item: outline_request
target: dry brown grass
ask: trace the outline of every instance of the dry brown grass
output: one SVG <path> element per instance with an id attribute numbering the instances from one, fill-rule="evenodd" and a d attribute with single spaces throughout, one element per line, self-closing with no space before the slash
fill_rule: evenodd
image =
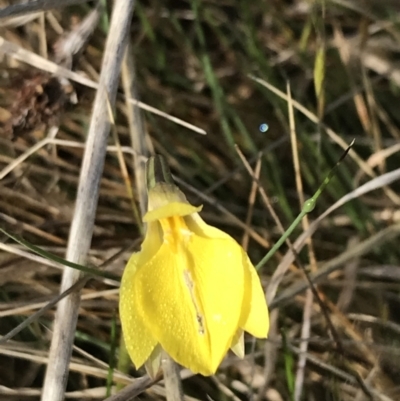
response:
<path id="1" fill-rule="evenodd" d="M 255 265 L 281 235 L 235 149 L 237 143 L 257 174 L 282 225 L 288 227 L 300 210 L 299 201 L 312 195 L 351 139 L 357 138 L 352 154 L 347 157 L 308 218 L 315 230 L 303 252 L 298 239 L 308 223 L 297 228 L 291 239 L 299 251 L 298 262 L 285 247 L 259 272 L 272 308 L 270 340 L 247 342 L 248 357 L 241 361 L 229 354 L 215 377 L 205 378 L 182 371 L 185 399 L 210 400 L 396 400 L 400 398 L 400 338 L 399 167 L 400 118 L 398 113 L 400 76 L 398 60 L 400 46 L 399 9 L 396 1 L 329 0 L 316 2 L 275 0 L 270 2 L 224 1 L 146 1 L 137 3 L 129 43 L 134 58 L 124 74 L 117 99 L 115 132 L 109 140 L 88 264 L 105 268 L 119 276 L 130 253 L 139 248 L 141 239 L 140 211 L 144 201 L 140 167 L 151 148 L 166 156 L 179 184 L 194 204 L 204 203 L 203 218 L 228 232 L 245 245 Z M 95 26 L 94 5 L 90 2 L 42 13 L 21 15 L 0 22 L 0 50 L 3 54 L 0 67 L 0 223 L 3 228 L 56 255 L 65 256 L 96 84 L 98 80 L 112 1 L 99 11 L 100 22 Z M 105 399 L 110 366 L 115 367 L 119 336 L 117 279 L 92 279 L 83 287 L 66 397 L 78 399 Z M 0 258 L 0 335 L 5 335 L 59 294 L 62 266 L 33 256 L 31 252 L 2 235 Z M 0 400 L 39 400 L 52 336 L 53 306 L 11 340 L 0 344 Z M 131 367 L 127 373 L 113 372 L 112 386 L 129 384 L 142 399 L 165 399 L 164 383 L 152 383 Z M 137 119 L 137 107 L 125 100 L 133 81 L 142 102 L 166 114 L 167 118 L 142 109 L 145 127 Z M 325 308 L 325 315 L 315 297 L 306 292 L 307 285 L 301 266 L 309 271 Z M 171 115 L 193 125 L 207 136 L 171 120 Z M 315 223 L 325 210 L 342 199 L 340 206 Z M 134 129 L 148 132 L 151 142 L 133 134 Z M 266 134 L 257 129 L 262 122 L 270 125 Z M 374 187 L 361 193 L 364 184 L 373 180 Z M 286 81 L 290 81 L 292 101 L 288 101 Z M 333 325 L 337 338 L 333 339 L 326 315 Z M 80 33 L 70 44 L 71 32 Z M 90 14 L 93 25 L 83 23 Z M 323 56 L 323 66 L 314 61 Z"/>

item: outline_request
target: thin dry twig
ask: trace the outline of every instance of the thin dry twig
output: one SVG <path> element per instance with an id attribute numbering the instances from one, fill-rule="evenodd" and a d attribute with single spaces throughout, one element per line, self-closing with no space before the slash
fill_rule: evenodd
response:
<path id="1" fill-rule="evenodd" d="M 283 234 L 285 230 L 278 216 L 274 210 L 268 196 L 267 195 L 263 188 L 260 184 L 248 161 L 238 146 L 234 146 L 243 164 L 253 180 L 257 183 L 257 187 L 263 201 L 268 210 L 272 217 L 281 234 Z M 288 245 L 290 240 L 287 240 Z"/>
<path id="2" fill-rule="evenodd" d="M 306 359 L 313 364 L 331 373 L 337 377 L 353 385 L 357 385 L 357 380 L 351 375 L 344 371 L 326 363 L 320 359 L 306 352 Z M 385 401 L 393 401 L 392 399 L 384 395 L 374 389 L 367 386 L 368 389 L 375 398 L 374 399 Z M 299 348 L 291 346 L 289 343 L 288 346 L 294 353 L 299 354 L 302 352 Z"/>
<path id="3" fill-rule="evenodd" d="M 71 67 L 73 57 L 79 53 L 87 43 L 97 25 L 104 7 L 100 1 L 95 8 L 82 20 L 82 22 L 71 31 L 65 34 L 58 40 L 54 46 L 55 52 L 55 61 L 59 64 L 63 63 L 64 66 Z"/>
<path id="4" fill-rule="evenodd" d="M 60 77 L 68 79 L 92 89 L 98 89 L 100 84 L 78 73 L 70 70 L 40 56 L 13 43 L 0 36 L 0 50 L 11 57 L 17 60 L 25 63 L 33 67 L 50 73 Z M 174 122 L 202 135 L 206 134 L 205 130 L 176 117 L 168 114 L 136 99 L 128 98 L 128 101 L 142 109 Z"/>
<path id="5" fill-rule="evenodd" d="M 295 173 L 296 187 L 299 199 L 299 207 L 302 208 L 305 201 L 301 174 L 296 132 L 295 123 L 294 112 L 290 87 L 288 82 L 287 87 L 288 103 L 289 117 L 290 133 L 292 148 L 292 155 Z M 313 294 L 311 289 L 307 289 L 306 298 L 303 311 L 303 320 L 301 332 L 301 339 L 305 339 L 309 338 L 311 329 L 311 322 L 313 299 Z M 304 354 L 300 354 L 298 361 L 295 381 L 294 396 L 294 400 L 299 401 L 301 398 L 305 374 L 306 360 Z M 310 264 L 313 272 L 317 269 L 316 260 L 311 238 L 310 236 L 307 241 Z M 304 232 L 310 226 L 307 214 L 302 220 L 302 225 Z M 308 341 L 302 341 L 300 345 L 301 351 L 305 353 L 308 349 Z"/>
<path id="6" fill-rule="evenodd" d="M 250 226 L 251 221 L 253 214 L 254 209 L 254 205 L 256 198 L 257 192 L 257 188 L 258 184 L 257 181 L 253 181 L 249 197 L 248 204 L 248 210 L 245 222 L 247 226 Z M 247 252 L 249 241 L 249 235 L 248 231 L 245 231 L 243 235 L 242 242 L 242 246 Z M 259 178 L 261 170 L 261 154 L 258 154 L 259 157 L 256 164 L 255 171 L 255 176 L 259 181 Z"/>
<path id="7" fill-rule="evenodd" d="M 99 88 L 96 94 L 84 157 L 82 166 L 75 211 L 71 227 L 66 259 L 78 263 L 85 262 L 90 245 L 93 229 L 100 183 L 104 162 L 110 125 L 108 110 L 108 101 L 114 106 L 118 85 L 118 80 L 135 1 L 116 0 L 110 24 L 110 33 L 107 39 L 100 79 Z M 55 319 L 54 331 L 50 350 L 48 367 L 43 388 L 42 401 L 56 401 L 63 400 L 68 376 L 68 367 L 78 314 L 80 298 L 79 293 L 73 293 L 59 303 Z M 63 276 L 61 291 L 64 291 L 80 279 L 80 273 L 66 267 Z"/>
<path id="8" fill-rule="evenodd" d="M 143 376 L 135 381 L 135 382 L 127 386 L 116 394 L 103 400 L 105 401 L 127 401 L 132 400 L 136 397 L 142 393 L 148 388 L 161 379 L 161 375 L 154 380 L 153 380 L 148 376 Z"/>
<path id="9" fill-rule="evenodd" d="M 344 149 L 347 149 L 348 145 L 344 139 L 339 135 L 335 131 L 325 124 L 321 123 L 318 117 L 297 101 L 292 99 L 292 103 L 294 107 L 309 119 L 309 120 L 323 128 L 333 141 L 337 144 Z M 370 166 L 356 153 L 354 149 L 351 149 L 348 154 L 360 167 L 365 173 L 371 177 L 376 177 L 376 174 Z M 287 95 L 274 86 L 264 80 L 257 78 L 251 75 L 250 78 L 262 85 L 281 98 L 288 101 Z M 398 197 L 393 190 L 389 188 L 383 187 L 383 189 L 389 198 L 396 204 L 398 204 Z"/>
<path id="10" fill-rule="evenodd" d="M 337 304 L 337 308 L 342 312 L 346 312 L 350 305 L 354 295 L 357 279 L 357 270 L 359 265 L 360 259 L 359 255 L 352 260 L 348 262 L 344 269 L 344 283 L 343 288 L 340 293 L 338 299 Z M 359 237 L 351 237 L 348 243 L 347 249 L 354 248 L 359 242 Z"/>
<path id="11" fill-rule="evenodd" d="M 140 109 L 135 101 L 139 98 L 136 75 L 136 67 L 130 43 L 128 43 L 123 61 L 121 74 L 123 87 L 125 95 L 127 115 L 132 146 L 135 151 L 133 159 L 133 167 L 135 174 L 135 182 L 138 195 L 140 208 L 142 215 L 145 214 L 147 207 L 147 200 L 146 179 L 145 166 L 146 158 L 154 153 L 152 144 L 147 132 Z"/>
<path id="12" fill-rule="evenodd" d="M 310 274 L 310 277 L 313 282 L 317 282 L 342 266 L 348 261 L 354 259 L 355 256 L 366 254 L 376 247 L 381 245 L 386 242 L 393 240 L 400 235 L 400 223 L 390 226 L 365 240 L 349 251 L 343 253 L 336 258 L 320 266 L 317 272 Z M 308 287 L 308 283 L 304 281 L 293 285 L 285 290 L 269 304 L 270 308 L 274 308 L 297 295 L 303 291 Z M 302 234 L 294 244 L 295 249 L 298 251 L 303 247 L 305 238 L 317 229 L 318 223 L 314 222 L 310 227 L 308 231 Z M 281 273 L 282 271 L 279 267 L 286 267 L 286 266 L 292 258 L 292 254 L 288 251 L 277 270 Z M 271 293 L 274 288 L 275 282 L 271 288 Z"/>
<path id="13" fill-rule="evenodd" d="M 24 25 L 38 18 L 42 15 L 42 12 L 37 12 L 31 14 L 12 17 L 8 17 L 6 18 L 0 19 L 0 27 L 16 27 Z"/>
<path id="14" fill-rule="evenodd" d="M 270 330 L 268 336 L 268 340 L 265 344 L 265 361 L 263 379 L 263 383 L 260 387 L 258 391 L 257 397 L 257 401 L 261 401 L 265 398 L 265 394 L 276 370 L 276 365 L 278 358 L 279 338 L 278 325 L 279 309 L 273 309 L 270 314 Z"/>
<path id="15" fill-rule="evenodd" d="M 75 4 L 84 3 L 90 0 L 37 0 L 35 1 L 26 2 L 24 1 L 19 4 L 15 4 L 4 7 L 0 9 L 0 18 L 4 18 L 13 16 L 21 14 L 25 14 L 33 12 L 50 10 Z"/>

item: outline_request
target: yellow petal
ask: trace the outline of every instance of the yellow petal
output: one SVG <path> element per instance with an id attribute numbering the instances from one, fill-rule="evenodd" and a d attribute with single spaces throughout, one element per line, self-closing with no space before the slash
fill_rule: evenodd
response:
<path id="1" fill-rule="evenodd" d="M 149 331 L 148 331 L 141 318 L 136 311 L 135 308 L 133 288 L 133 282 L 137 267 L 137 263 L 141 253 L 137 253 L 132 255 L 124 271 L 121 283 L 120 292 L 120 301 L 119 306 L 121 323 L 126 347 L 128 353 L 136 368 L 139 368 L 147 360 L 157 343 Z"/>
<path id="2" fill-rule="evenodd" d="M 155 379 L 159 371 L 161 366 L 162 348 L 159 344 L 154 348 L 150 356 L 145 363 L 145 368 L 147 373 L 151 379 Z"/>
<path id="3" fill-rule="evenodd" d="M 207 375 L 213 374 L 231 345 L 234 336 L 238 329 L 244 292 L 244 273 L 242 255 L 242 249 L 233 239 L 204 239 L 193 234 L 178 242 L 173 246 L 167 242 L 163 244 L 157 254 L 145 264 L 139 267 L 135 276 L 134 289 L 136 303 L 141 306 L 140 313 L 149 330 L 167 353 L 176 361 L 196 373 Z"/>
<path id="4" fill-rule="evenodd" d="M 163 234 L 161 225 L 158 221 L 148 222 L 145 238 L 141 246 L 141 250 L 138 254 L 137 266 L 142 265 L 145 263 L 157 253 L 161 246 L 163 242 Z"/>
<path id="5" fill-rule="evenodd" d="M 224 232 L 216 228 L 205 223 L 198 213 L 194 213 L 189 216 L 185 216 L 184 220 L 186 224 L 190 231 L 191 231 L 197 235 L 206 238 L 213 238 L 228 239 L 234 241 L 233 238 Z"/>
<path id="6" fill-rule="evenodd" d="M 234 352 L 236 356 L 240 358 L 244 358 L 245 354 L 244 334 L 243 330 L 239 329 L 233 339 L 231 347 L 232 352 Z"/>
<path id="7" fill-rule="evenodd" d="M 196 207 L 191 205 L 187 203 L 176 202 L 172 202 L 167 204 L 156 209 L 150 211 L 145 214 L 142 221 L 147 222 L 154 221 L 170 217 L 177 216 L 182 216 L 189 215 L 196 212 L 200 211 L 203 207 Z"/>
<path id="8" fill-rule="evenodd" d="M 242 321 L 243 325 L 243 329 L 258 338 L 266 338 L 269 330 L 269 316 L 264 293 L 257 272 L 243 249 L 243 264 L 246 278 L 245 283 L 245 298 L 243 302 Z M 222 231 L 205 223 L 197 213 L 184 217 L 185 222 L 188 228 L 197 235 L 207 238 L 227 238 L 234 241 L 229 235 Z"/>
<path id="9" fill-rule="evenodd" d="M 251 281 L 246 283 L 246 290 L 245 303 L 249 297 L 249 312 L 246 319 L 241 327 L 247 332 L 258 338 L 266 338 L 269 330 L 269 315 L 264 292 L 258 275 L 254 267 L 243 250 L 245 257 L 245 267 L 248 272 L 247 278 Z"/>

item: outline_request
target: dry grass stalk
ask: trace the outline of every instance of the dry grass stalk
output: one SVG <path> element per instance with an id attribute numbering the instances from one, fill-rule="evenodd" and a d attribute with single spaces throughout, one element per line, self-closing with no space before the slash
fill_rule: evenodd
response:
<path id="1" fill-rule="evenodd" d="M 205 199 L 203 217 L 240 239 L 245 230 L 252 260 L 257 263 L 268 245 L 278 240 L 279 232 L 257 195 L 250 220 L 249 190 L 263 186 L 280 220 L 287 227 L 298 207 L 299 194 L 295 185 L 289 141 L 287 103 L 245 78 L 251 70 L 278 89 L 289 80 L 300 113 L 296 114 L 297 136 L 305 194 L 309 194 L 331 163 L 339 139 L 347 143 L 356 136 L 356 159 L 347 158 L 309 217 L 314 219 L 334 202 L 344 196 L 306 235 L 318 228 L 312 239 L 321 270 L 313 274 L 342 342 L 345 358 L 340 358 L 326 332 L 320 309 L 304 295 L 307 285 L 292 262 L 279 252 L 261 273 L 262 283 L 269 284 L 268 297 L 272 299 L 271 319 L 280 314 L 272 329 L 282 328 L 287 334 L 284 345 L 276 331 L 265 345 L 257 341 L 254 354 L 242 361 L 228 355 L 215 378 L 192 377 L 184 369 L 185 389 L 199 400 L 219 399 L 222 392 L 231 398 L 281 400 L 291 399 L 295 375 L 284 370 L 287 355 L 290 363 L 306 358 L 302 398 L 319 399 L 322 389 L 329 398 L 348 400 L 362 399 L 354 373 L 358 374 L 377 399 L 398 400 L 398 302 L 398 253 L 396 247 L 399 220 L 398 169 L 400 128 L 397 116 L 399 32 L 394 13 L 387 13 L 386 6 L 398 4 L 398 0 L 351 0 L 321 3 L 273 1 L 267 9 L 261 4 L 229 1 L 223 4 L 190 0 L 177 11 L 166 1 L 141 3 L 140 18 L 135 17 L 130 36 L 143 102 L 123 95 L 117 105 L 115 143 L 108 150 L 88 264 L 99 266 L 120 250 L 124 262 L 141 241 L 141 233 L 132 215 L 131 200 L 138 201 L 143 192 L 137 185 L 127 194 L 125 164 L 131 178 L 138 172 L 130 164 L 134 156 L 144 163 L 144 151 L 130 145 L 127 111 L 132 105 L 151 112 L 145 125 L 157 151 L 167 156 L 173 169 L 196 204 Z M 0 134 L 0 223 L 9 226 L 10 231 L 57 255 L 64 255 L 89 119 L 92 88 L 98 89 L 101 56 L 108 29 L 105 17 L 83 50 L 74 56 L 74 72 L 46 59 L 46 51 L 54 62 L 54 46 L 67 31 L 73 32 L 96 5 L 85 3 L 53 12 L 23 14 L 0 20 L 1 33 L 0 46 L 6 53 L 0 75 L 2 108 L 12 114 L 9 73 L 23 77 L 26 71 L 46 70 L 84 85 L 74 85 L 79 102 L 63 109 L 57 127 L 57 138 L 46 137 L 48 129 L 29 132 L 35 121 L 14 142 Z M 0 300 L 0 363 L 1 399 L 39 399 L 43 377 L 43 365 L 47 365 L 46 342 L 53 316 L 55 296 L 59 294 L 59 279 L 63 266 L 36 256 L 11 243 L 0 245 L 0 284 L 9 300 Z M 118 303 L 117 282 L 93 280 L 82 289 L 77 333 L 66 398 L 101 400 L 106 392 L 136 380 L 113 371 L 114 386 L 105 380 L 115 341 L 109 328 Z M 322 128 L 318 130 L 321 109 L 313 90 L 313 61 L 320 44 L 315 28 L 327 30 L 325 107 Z M 221 116 L 232 127 L 232 141 L 237 142 L 253 168 L 260 151 L 262 171 L 256 181 L 251 181 L 235 155 L 228 154 L 221 130 Z M 128 400 L 145 390 L 143 397 L 166 399 L 165 384 L 153 384 L 145 376 L 137 382 L 148 385 L 126 389 L 116 398 Z M 310 336 L 300 339 L 301 310 L 312 312 Z M 212 134 L 205 137 L 188 135 L 187 130 L 170 122 L 176 122 L 196 131 L 200 126 Z M 203 56 L 209 57 L 216 87 L 210 88 L 210 72 L 200 65 Z M 204 29 L 206 47 L 199 50 L 195 29 Z M 226 109 L 217 109 L 212 93 L 223 92 L 219 100 Z M 264 121 L 271 127 L 267 134 L 256 129 Z M 18 111 L 30 111 L 29 102 L 20 101 Z M 21 0 L 3 0 L 0 7 L 12 3 L 23 5 Z M 191 9 L 199 3 L 201 12 L 196 16 Z M 349 246 L 349 239 L 356 237 L 361 243 Z M 301 236 L 296 249 L 303 247 L 305 236 Z M 348 5 L 367 4 L 356 11 Z M 112 269 L 122 269 L 122 264 L 113 263 Z M 369 182 L 370 177 L 392 171 Z M 57 7 L 65 2 L 48 1 Z M 357 270 L 350 265 L 358 259 Z M 343 35 L 335 41 L 335 31 Z M 278 283 L 282 293 L 275 293 Z M 364 18 L 366 9 L 371 18 Z"/>
<path id="2" fill-rule="evenodd" d="M 180 368 L 170 357 L 166 355 L 162 362 L 162 367 L 163 371 L 166 394 L 167 401 L 184 401 L 184 394 L 182 389 L 182 385 L 180 375 Z"/>
<path id="3" fill-rule="evenodd" d="M 314 297 L 311 289 L 308 289 L 306 293 L 306 300 L 304 304 L 303 315 L 303 319 L 300 339 L 305 340 L 300 343 L 300 348 L 302 352 L 299 357 L 297 367 L 294 390 L 294 401 L 300 401 L 303 389 L 304 379 L 305 375 L 306 361 L 305 354 L 308 349 L 308 343 L 307 338 L 310 338 L 311 328 L 311 320 Z M 287 85 L 288 104 L 289 116 L 290 134 L 292 149 L 292 153 L 297 191 L 299 200 L 299 210 L 301 210 L 305 201 L 302 177 L 300 166 L 300 160 L 298 150 L 298 144 L 295 125 L 294 111 L 292 101 L 291 91 L 289 83 Z M 307 238 L 307 246 L 309 255 L 309 259 L 312 271 L 316 271 L 317 267 L 316 259 L 311 237 Z M 302 221 L 303 230 L 306 231 L 309 227 L 309 220 L 307 214 Z"/>
<path id="4" fill-rule="evenodd" d="M 147 157 L 154 153 L 153 146 L 146 130 L 142 114 L 138 105 L 129 100 L 139 101 L 135 62 L 132 52 L 133 50 L 130 43 L 128 43 L 122 67 L 121 77 L 125 95 L 126 105 L 126 110 L 132 146 L 135 152 L 133 156 L 133 167 L 135 174 L 136 187 L 138 194 L 140 208 L 142 215 L 146 212 L 147 206 L 147 197 L 145 163 Z"/>
<path id="5" fill-rule="evenodd" d="M 36 1 L 24 2 L 24 1 L 19 4 L 15 4 L 4 7 L 0 10 L 0 18 L 10 17 L 21 14 L 25 14 L 38 11 L 44 11 L 81 3 L 89 1 L 90 0 L 34 0 Z"/>
<path id="6" fill-rule="evenodd" d="M 75 210 L 70 232 L 66 258 L 77 263 L 85 263 L 90 246 L 99 190 L 99 186 L 104 163 L 110 126 L 108 101 L 114 106 L 119 80 L 119 75 L 134 6 L 134 1 L 117 0 L 115 3 L 104 54 L 98 91 L 97 91 L 82 165 Z M 74 293 L 59 303 L 56 315 L 47 371 L 43 388 L 42 401 L 54 401 L 63 400 L 68 376 L 68 367 L 78 314 L 80 299 L 79 293 Z M 79 280 L 80 273 L 66 267 L 63 276 L 61 291 L 65 290 Z"/>
<path id="7" fill-rule="evenodd" d="M 331 213 L 348 202 L 376 189 L 389 185 L 393 182 L 400 179 L 400 168 L 373 179 L 344 196 L 331 206 L 312 223 L 306 232 L 301 234 L 294 243 L 294 248 L 298 253 L 302 249 L 307 238 L 315 232 L 322 221 Z M 384 241 L 392 239 L 398 235 L 400 229 L 400 225 L 396 224 L 389 227 L 372 236 L 357 247 L 351 250 L 351 255 L 347 255 L 345 259 L 341 254 L 340 261 L 331 262 L 319 268 L 318 272 L 311 275 L 312 280 L 325 276 L 340 266 L 340 264 L 352 258 L 357 254 L 360 248 L 365 252 L 370 251 L 372 246 L 376 246 Z M 280 263 L 274 273 L 267 288 L 267 298 L 272 306 L 276 307 L 277 303 L 289 298 L 303 291 L 307 288 L 307 283 L 295 284 L 290 290 L 286 290 L 275 300 L 276 293 L 278 286 L 290 265 L 292 264 L 295 258 L 292 252 L 288 251 Z"/>

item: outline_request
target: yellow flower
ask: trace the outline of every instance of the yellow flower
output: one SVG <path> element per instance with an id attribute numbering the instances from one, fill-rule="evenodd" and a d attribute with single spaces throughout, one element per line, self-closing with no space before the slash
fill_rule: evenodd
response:
<path id="1" fill-rule="evenodd" d="M 260 280 L 246 253 L 236 241 L 224 232 L 205 223 L 198 214 L 201 208 L 190 205 L 185 196 L 168 178 L 163 170 L 163 182 L 155 178 L 154 163 L 158 160 L 156 155 L 148 164 L 151 180 L 149 186 L 148 211 L 142 220 L 147 223 L 147 232 L 140 252 L 133 254 L 126 267 L 122 279 L 120 294 L 120 316 L 126 347 L 131 358 L 137 369 L 145 363 L 149 374 L 154 376 L 158 371 L 162 349 L 177 362 L 193 371 L 205 375 L 213 375 L 230 347 L 240 357 L 244 356 L 243 331 L 248 332 L 257 338 L 267 338 L 269 326 L 268 311 Z"/>

